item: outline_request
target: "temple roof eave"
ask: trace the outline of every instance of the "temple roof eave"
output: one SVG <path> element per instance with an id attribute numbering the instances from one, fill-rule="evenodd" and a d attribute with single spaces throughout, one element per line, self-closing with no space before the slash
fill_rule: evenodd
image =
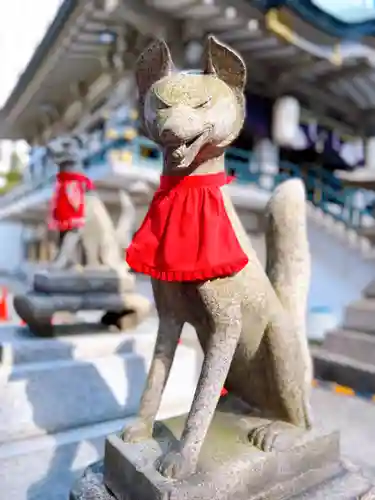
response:
<path id="1" fill-rule="evenodd" d="M 103 68 L 103 56 L 109 48 L 97 43 L 95 36 L 136 26 L 141 39 L 137 46 L 132 46 L 133 56 L 126 60 L 127 69 L 131 71 L 135 56 L 151 36 L 167 34 L 180 26 L 179 36 L 183 43 L 195 38 L 201 40 L 204 34 L 212 33 L 241 53 L 249 69 L 248 89 L 275 98 L 286 94 L 293 95 L 316 116 L 336 124 L 343 132 L 358 135 L 373 133 L 375 129 L 375 52 L 370 45 L 355 44 L 350 47 L 340 45 L 340 40 L 307 23 L 286 7 L 264 13 L 254 2 L 243 0 L 219 0 L 212 2 L 193 0 L 176 0 L 114 0 L 110 2 L 92 0 L 73 2 L 65 0 L 54 22 L 54 34 L 47 34 L 0 114 L 0 138 L 33 138 L 47 127 L 46 122 L 65 119 L 65 112 L 76 102 L 76 113 L 69 123 L 73 126 L 76 118 L 81 119 L 85 111 L 84 104 L 89 87 L 105 76 L 108 80 L 105 92 L 110 93 L 116 82 L 112 75 L 117 74 Z M 50 37 L 50 49 L 45 47 Z"/>
<path id="2" fill-rule="evenodd" d="M 103 97 L 97 94 L 97 88 L 103 86 L 104 75 L 107 79 L 106 88 L 108 94 L 122 76 L 132 69 L 134 59 L 153 35 L 162 36 L 169 28 L 169 21 L 156 12 L 154 16 L 150 14 L 150 8 L 143 9 L 138 0 L 126 0 L 127 7 L 124 11 L 123 0 L 114 0 L 110 2 L 103 0 L 65 0 L 59 10 L 55 19 L 2 109 L 0 116 L 0 138 L 32 140 L 55 123 L 64 123 L 69 128 L 75 125 L 87 110 L 86 104 L 94 106 Z M 95 95 L 89 103 L 90 89 L 94 86 Z M 72 114 L 71 107 L 76 102 L 77 112 Z M 70 111 L 69 118 L 65 119 L 65 114 Z"/>

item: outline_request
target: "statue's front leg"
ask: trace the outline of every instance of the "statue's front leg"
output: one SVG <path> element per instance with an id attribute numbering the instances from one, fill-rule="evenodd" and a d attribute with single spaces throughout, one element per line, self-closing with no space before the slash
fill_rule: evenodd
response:
<path id="1" fill-rule="evenodd" d="M 66 233 L 63 238 L 57 255 L 52 263 L 52 267 L 56 269 L 64 269 L 68 267 L 74 262 L 74 254 L 81 236 L 81 232 L 77 230 L 73 230 Z"/>
<path id="2" fill-rule="evenodd" d="M 152 363 L 149 372 L 145 388 L 141 400 L 138 416 L 134 423 L 124 429 L 122 435 L 122 439 L 127 442 L 136 442 L 145 440 L 152 437 L 152 431 L 154 422 L 159 409 L 163 393 L 169 376 L 179 339 L 182 331 L 183 324 L 172 317 L 162 316 L 160 318 L 158 331 Z"/>
<path id="3" fill-rule="evenodd" d="M 185 426 L 182 436 L 177 448 L 169 450 L 167 454 L 160 459 L 159 470 L 164 476 L 180 479 L 187 477 L 195 472 L 200 452 L 220 397 L 221 391 L 229 371 L 230 367 L 242 329 L 241 309 L 240 304 L 230 304 L 221 311 L 215 311 L 214 328 L 208 340 L 202 369 L 192 405 Z"/>

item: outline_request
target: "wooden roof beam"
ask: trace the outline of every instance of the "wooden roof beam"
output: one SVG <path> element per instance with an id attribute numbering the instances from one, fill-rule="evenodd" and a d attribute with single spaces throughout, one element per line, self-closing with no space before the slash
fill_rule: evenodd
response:
<path id="1" fill-rule="evenodd" d="M 320 77 L 319 78 L 319 85 L 326 87 L 331 84 L 341 80 L 353 78 L 357 76 L 361 76 L 365 75 L 371 71 L 374 71 L 375 69 L 369 62 L 368 60 L 363 60 L 356 64 L 351 66 L 344 66 L 329 73 Z"/>

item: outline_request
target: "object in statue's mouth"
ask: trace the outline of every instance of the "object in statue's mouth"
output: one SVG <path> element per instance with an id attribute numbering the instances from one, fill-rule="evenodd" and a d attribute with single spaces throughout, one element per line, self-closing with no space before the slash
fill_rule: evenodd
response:
<path id="1" fill-rule="evenodd" d="M 205 129 L 204 131 L 192 137 L 173 151 L 172 156 L 175 160 L 183 160 L 190 151 L 194 151 L 194 156 L 197 154 L 208 134 L 208 129 Z"/>
<path id="2" fill-rule="evenodd" d="M 202 132 L 198 134 L 192 138 L 187 141 L 186 141 L 185 145 L 186 147 L 190 147 L 195 141 L 196 140 L 201 136 L 203 132 Z"/>

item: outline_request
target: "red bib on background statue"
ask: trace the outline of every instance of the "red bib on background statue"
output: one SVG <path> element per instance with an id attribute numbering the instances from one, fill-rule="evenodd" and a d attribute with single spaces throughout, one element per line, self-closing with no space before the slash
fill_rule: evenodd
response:
<path id="1" fill-rule="evenodd" d="M 83 174 L 71 172 L 59 172 L 56 177 L 56 186 L 52 201 L 52 208 L 51 219 L 49 222 L 49 228 L 60 231 L 66 231 L 78 228 L 84 226 L 85 210 L 85 192 L 89 190 L 94 189 L 94 185 L 90 179 Z"/>
<path id="2" fill-rule="evenodd" d="M 154 196 L 150 207 L 140 228 L 136 233 L 127 251 L 126 261 L 133 270 L 161 280 L 172 281 L 201 281 L 231 275 L 241 270 L 248 263 L 248 258 L 242 249 L 227 214 L 220 188 L 235 178 L 224 173 L 189 176 L 161 176 L 160 186 Z"/>

